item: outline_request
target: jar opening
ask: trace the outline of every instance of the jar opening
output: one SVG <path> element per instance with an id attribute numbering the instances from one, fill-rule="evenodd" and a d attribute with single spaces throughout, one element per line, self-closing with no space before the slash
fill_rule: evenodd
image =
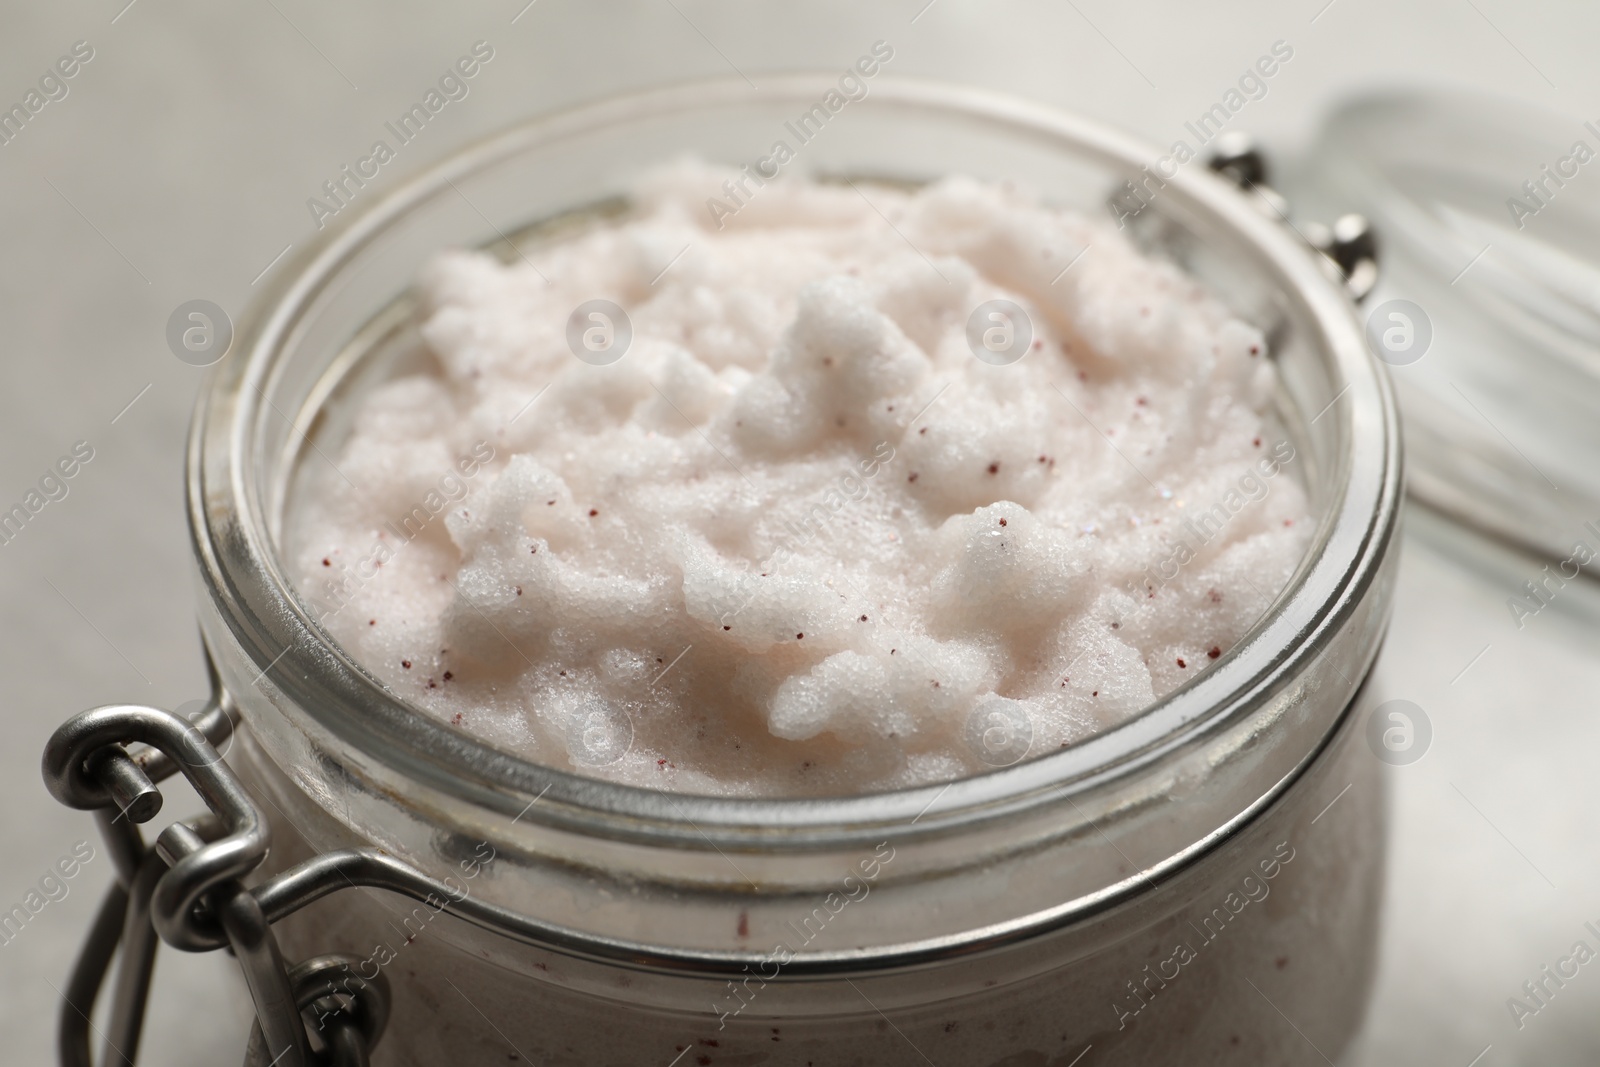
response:
<path id="1" fill-rule="evenodd" d="M 1399 481 L 1394 412 L 1344 299 L 1302 247 L 1221 181 L 1195 168 L 1176 174 L 1164 188 L 1146 235 L 1271 336 L 1282 369 L 1284 419 L 1303 448 L 1320 523 L 1306 558 L 1270 610 L 1223 661 L 1135 717 L 1075 746 L 974 777 L 886 793 L 796 800 L 670 795 L 532 764 L 466 737 L 394 697 L 332 641 L 295 592 L 278 556 L 296 461 L 329 430 L 336 399 L 390 371 L 369 355 L 409 319 L 403 293 L 420 258 L 447 244 L 488 244 L 522 223 L 593 201 L 594 188 L 615 189 L 634 161 L 688 148 L 734 163 L 744 157 L 773 119 L 827 91 L 828 77 L 773 78 L 756 98 L 741 81 L 690 85 L 595 104 L 518 126 L 402 184 L 308 249 L 282 273 L 240 332 L 234 355 L 220 364 L 196 415 L 190 446 L 190 513 L 205 583 L 226 632 L 260 670 L 256 681 L 302 711 L 305 725 L 428 789 L 490 811 L 519 816 L 533 798 L 546 798 L 536 818 L 598 818 L 612 834 L 657 833 L 680 839 L 805 842 L 870 837 L 889 824 L 929 833 L 1092 791 L 1179 759 L 1275 700 L 1346 628 L 1392 538 Z M 980 159 L 992 173 L 1021 172 L 1062 198 L 1090 204 L 1157 155 L 1079 120 L 986 93 L 885 78 L 858 107 L 859 128 L 820 147 L 811 168 L 819 172 L 883 172 L 884 159 L 902 153 L 898 178 L 915 182 Z M 952 134 L 942 139 L 925 135 L 935 122 Z"/>

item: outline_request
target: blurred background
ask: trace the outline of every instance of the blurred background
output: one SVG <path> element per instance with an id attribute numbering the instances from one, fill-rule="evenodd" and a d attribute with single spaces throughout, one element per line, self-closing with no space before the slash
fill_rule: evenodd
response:
<path id="1" fill-rule="evenodd" d="M 982 85 L 1078 111 L 1166 146 L 1279 40 L 1294 54 L 1232 121 L 1290 165 L 1307 151 L 1330 108 L 1351 93 L 1392 86 L 1467 86 L 1534 103 L 1580 124 L 1600 121 L 1600 6 L 1570 2 L 1300 0 L 1195 4 L 1149 0 L 895 0 L 780 3 L 763 0 L 468 0 L 447 5 L 295 0 L 68 0 L 7 7 L 0 39 L 0 105 L 19 103 L 64 56 L 78 59 L 74 73 L 0 149 L 0 511 L 15 505 L 79 441 L 93 456 L 0 552 L 0 674 L 15 688 L 0 715 L 0 911 L 17 902 L 81 840 L 97 851 L 53 902 L 0 950 L 0 1060 L 50 1063 L 60 986 L 111 870 L 87 816 L 61 809 L 42 790 L 37 763 L 47 736 L 66 715 L 94 705 L 135 700 L 175 708 L 206 695 L 193 619 L 190 553 L 182 510 L 184 428 L 203 372 L 173 357 L 165 337 L 168 316 L 186 300 L 209 299 L 237 316 L 259 279 L 316 233 L 306 202 L 479 39 L 495 57 L 377 180 L 387 184 L 527 114 L 631 88 L 692 78 L 845 67 L 878 38 L 896 49 L 890 72 Z M 1518 618 L 1506 602 L 1555 558 L 1501 549 L 1413 508 L 1388 649 L 1360 709 L 1403 698 L 1424 712 L 1432 734 L 1420 758 L 1388 767 L 1395 807 L 1382 968 L 1353 1064 L 1590 1064 L 1600 1057 L 1600 967 L 1583 969 L 1519 1027 L 1506 1002 L 1600 923 L 1599 807 L 1600 600 L 1589 581 L 1566 584 L 1535 616 Z M 250 1016 L 236 966 L 227 957 L 161 954 L 143 1062 L 185 1066 L 239 1061 Z M 1425 364 L 1448 365 L 1451 337 L 1441 331 Z M 1491 427 L 1498 397 L 1478 398 Z"/>

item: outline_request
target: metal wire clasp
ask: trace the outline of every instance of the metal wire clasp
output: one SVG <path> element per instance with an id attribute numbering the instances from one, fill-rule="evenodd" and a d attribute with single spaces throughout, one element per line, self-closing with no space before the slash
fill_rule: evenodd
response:
<path id="1" fill-rule="evenodd" d="M 354 1067 L 365 1064 L 388 1019 L 388 986 L 382 975 L 334 988 L 327 975 L 358 961 L 327 955 L 287 968 L 270 924 L 311 898 L 264 902 L 240 882 L 266 859 L 271 836 L 265 818 L 216 749 L 235 727 L 234 714 L 213 676 L 213 699 L 193 724 L 163 709 L 137 705 L 103 706 L 72 717 L 53 734 L 43 756 L 43 777 L 50 794 L 67 806 L 93 812 L 117 873 L 69 979 L 57 1034 L 62 1067 L 92 1067 L 89 1019 L 120 941 L 122 952 L 101 1065 L 135 1064 L 158 938 L 176 948 L 198 952 L 230 946 L 243 970 L 258 1018 L 246 1054 L 245 1067 Z M 173 823 L 148 847 L 138 827 L 160 813 L 163 796 L 155 783 L 181 772 L 210 809 L 198 818 Z M 303 1015 L 309 1011 L 318 1018 L 315 1048 Z"/>
<path id="2" fill-rule="evenodd" d="M 1369 221 L 1360 214 L 1343 214 L 1330 225 L 1317 222 L 1303 222 L 1297 227 L 1290 220 L 1288 200 L 1270 184 L 1270 173 L 1265 155 L 1250 136 L 1240 131 L 1228 131 L 1218 138 L 1215 149 L 1207 160 L 1207 166 L 1251 194 L 1262 211 L 1295 231 L 1310 246 L 1328 259 L 1337 272 L 1351 298 L 1358 303 L 1371 293 L 1379 277 L 1377 235 Z"/>

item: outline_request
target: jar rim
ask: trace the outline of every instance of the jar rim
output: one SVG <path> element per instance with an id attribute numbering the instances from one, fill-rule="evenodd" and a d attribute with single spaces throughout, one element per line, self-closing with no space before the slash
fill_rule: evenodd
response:
<path id="1" fill-rule="evenodd" d="M 889 826 L 920 834 L 968 824 L 1094 788 L 1184 751 L 1220 723 L 1236 721 L 1276 693 L 1301 666 L 1321 654 L 1374 581 L 1398 523 L 1401 477 L 1397 415 L 1387 381 L 1368 352 L 1347 298 L 1303 246 L 1224 181 L 1196 167 L 1165 178 L 1164 199 L 1239 236 L 1287 300 L 1314 325 L 1320 357 L 1343 388 L 1324 414 L 1338 420 L 1348 452 L 1331 472 L 1327 509 L 1295 577 L 1234 649 L 1198 677 L 1131 718 L 1078 745 L 966 778 L 878 793 L 821 797 L 734 797 L 679 793 L 599 780 L 523 760 L 449 728 L 384 688 L 331 639 L 297 595 L 274 549 L 273 516 L 250 466 L 255 430 L 277 361 L 316 295 L 339 281 L 341 268 L 413 209 L 477 171 L 535 145 L 614 123 L 735 105 L 752 91 L 741 79 L 717 79 L 631 93 L 532 118 L 478 142 L 407 178 L 341 225 L 330 226 L 271 281 L 241 322 L 232 356 L 215 367 L 195 409 L 188 449 L 188 511 L 204 590 L 258 673 L 341 741 L 437 792 L 507 815 L 522 815 L 535 797 L 547 800 L 530 819 L 559 821 L 612 835 L 740 846 L 781 841 L 793 846 L 867 839 Z M 882 76 L 861 106 L 931 109 L 1051 141 L 1131 175 L 1159 155 L 1123 135 L 1067 113 L 992 92 L 932 81 Z M 834 75 L 801 74 L 763 78 L 761 102 L 813 100 L 832 86 Z"/>

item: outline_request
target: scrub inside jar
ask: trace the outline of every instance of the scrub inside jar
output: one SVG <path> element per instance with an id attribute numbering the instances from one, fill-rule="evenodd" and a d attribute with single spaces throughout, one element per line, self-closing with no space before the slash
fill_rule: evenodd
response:
<path id="1" fill-rule="evenodd" d="M 355 396 L 344 439 L 309 460 L 286 529 L 291 573 L 332 637 L 395 695 L 457 728 L 529 760 L 612 780 L 690 793 L 837 796 L 949 780 L 1067 747 L 1127 719 L 1213 665 L 1267 609 L 1302 559 L 1312 527 L 1295 448 L 1272 415 L 1276 376 L 1263 336 L 1173 265 L 1143 255 L 1111 223 L 1054 207 L 1014 185 L 953 176 L 915 189 L 788 180 L 738 190 L 735 173 L 684 160 L 646 173 L 621 217 L 601 218 L 501 259 L 479 251 L 442 251 L 418 283 L 422 363 Z"/>

